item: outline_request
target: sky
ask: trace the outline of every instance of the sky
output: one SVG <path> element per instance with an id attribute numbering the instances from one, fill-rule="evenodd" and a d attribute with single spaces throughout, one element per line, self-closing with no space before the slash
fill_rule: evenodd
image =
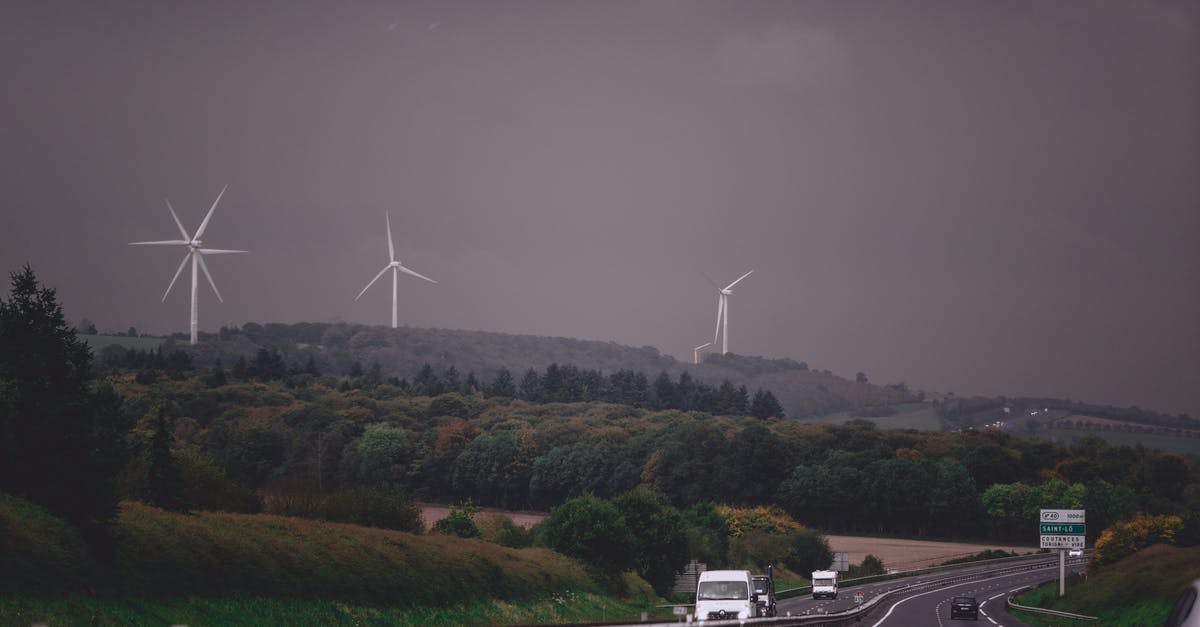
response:
<path id="1" fill-rule="evenodd" d="M 116 2 L 9 0 L 0 5 L 0 268 L 10 275 L 28 262 L 43 283 L 56 289 L 69 320 L 90 319 L 103 331 L 187 332 L 189 309 L 187 272 L 161 302 L 184 249 L 127 244 L 179 238 L 165 199 L 193 232 L 227 184 L 203 238 L 205 247 L 248 250 L 249 254 L 205 257 L 224 302 L 200 279 L 200 330 L 255 322 L 391 323 L 391 293 L 386 278 L 354 298 L 388 262 L 385 215 L 390 216 L 398 261 L 439 283 L 401 276 L 398 315 L 401 325 L 571 337 L 653 347 L 683 360 L 714 335 L 719 285 L 754 270 L 729 296 L 730 352 L 803 360 L 812 367 L 938 393 L 1054 397 L 1200 415 L 1200 4 L 1186 0 L 723 1 L 691 0 Z"/>

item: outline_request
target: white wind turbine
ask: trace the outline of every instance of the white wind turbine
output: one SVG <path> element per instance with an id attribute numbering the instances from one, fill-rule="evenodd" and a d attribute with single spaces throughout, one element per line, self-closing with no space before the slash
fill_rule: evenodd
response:
<path id="1" fill-rule="evenodd" d="M 202 270 L 219 301 L 223 301 L 202 257 L 207 254 L 248 253 L 244 250 L 229 250 L 201 248 L 201 239 L 216 207 L 228 186 L 227 184 L 218 195 L 194 236 L 189 236 L 167 199 L 166 204 L 183 238 L 174 240 L 139 242 L 130 243 L 130 245 L 183 245 L 187 247 L 184 257 L 162 298 L 163 303 L 187 262 L 191 259 L 191 298 L 190 321 L 190 344 L 195 345 L 197 341 L 198 325 L 198 283 L 197 266 Z"/>
<path id="2" fill-rule="evenodd" d="M 392 327 L 397 328 L 397 278 L 400 271 L 436 284 L 437 281 L 408 269 L 395 259 L 394 248 L 390 228 L 390 216 L 385 213 L 387 229 L 390 262 L 370 281 L 356 297 L 356 301 L 389 269 L 393 270 L 392 301 Z"/>
<path id="3" fill-rule="evenodd" d="M 699 361 L 699 351 L 713 344 L 713 342 L 708 342 L 694 348 L 694 359 L 693 363 L 698 365 Z"/>
<path id="4" fill-rule="evenodd" d="M 713 344 L 716 342 L 719 335 L 722 341 L 722 354 L 728 354 L 728 313 L 729 307 L 728 298 L 732 293 L 732 288 L 739 282 L 751 274 L 754 270 L 750 270 L 724 288 L 720 288 L 710 277 L 709 281 L 719 290 L 718 314 L 717 323 Z"/>

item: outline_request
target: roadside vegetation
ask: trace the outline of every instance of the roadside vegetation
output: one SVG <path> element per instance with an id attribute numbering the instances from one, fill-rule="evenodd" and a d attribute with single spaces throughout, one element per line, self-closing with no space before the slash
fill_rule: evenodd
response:
<path id="1" fill-rule="evenodd" d="M 1106 566 L 1090 565 L 1085 576 L 1068 578 L 1066 596 L 1059 598 L 1057 580 L 1020 596 L 1016 602 L 1024 605 L 1099 617 L 1098 624 L 1120 626 L 1163 625 L 1176 597 L 1189 581 L 1200 578 L 1200 546 L 1181 547 L 1157 544 L 1132 554 Z M 1093 624 L 1027 612 L 1016 612 L 1022 620 L 1033 625 L 1051 626 Z"/>

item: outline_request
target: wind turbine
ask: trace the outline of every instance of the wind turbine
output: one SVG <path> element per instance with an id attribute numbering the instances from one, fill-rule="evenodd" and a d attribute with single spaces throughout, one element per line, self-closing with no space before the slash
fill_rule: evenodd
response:
<path id="1" fill-rule="evenodd" d="M 708 342 L 694 348 L 694 364 L 698 364 L 699 360 L 698 355 L 700 350 L 712 345 L 714 342 Z"/>
<path id="2" fill-rule="evenodd" d="M 732 293 L 732 289 L 736 284 L 744 279 L 754 271 L 750 270 L 724 288 L 720 288 L 710 277 L 709 280 L 719 291 L 718 313 L 717 324 L 713 342 L 715 344 L 719 335 L 722 339 L 722 354 L 728 354 L 728 311 L 729 309 L 728 298 Z"/>
<path id="3" fill-rule="evenodd" d="M 168 208 L 183 238 L 176 240 L 133 242 L 129 245 L 183 245 L 187 247 L 184 257 L 162 298 L 163 303 L 190 258 L 191 262 L 191 298 L 190 321 L 190 344 L 195 345 L 197 341 L 198 325 L 198 283 L 197 266 L 202 270 L 219 301 L 223 300 L 202 257 L 207 254 L 224 254 L 249 252 L 242 250 L 230 250 L 201 248 L 201 239 L 216 207 L 228 186 L 227 184 L 218 195 L 194 236 L 189 235 L 174 211 L 169 201 L 165 199 Z"/>
<path id="4" fill-rule="evenodd" d="M 385 217 L 387 224 L 389 255 L 390 262 L 370 281 L 356 297 L 356 301 L 389 269 L 393 270 L 392 279 L 392 328 L 397 328 L 397 278 L 400 271 L 436 284 L 436 281 L 407 268 L 395 259 L 394 248 L 390 228 L 390 216 L 385 212 Z"/>

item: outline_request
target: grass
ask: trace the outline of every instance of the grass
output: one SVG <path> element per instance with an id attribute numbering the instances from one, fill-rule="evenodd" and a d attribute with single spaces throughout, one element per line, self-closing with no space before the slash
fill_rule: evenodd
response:
<path id="1" fill-rule="evenodd" d="M 556 624 L 611 620 L 640 622 L 642 611 L 652 620 L 672 620 L 670 609 L 657 609 L 645 602 L 620 600 L 596 593 L 564 591 L 558 594 L 516 603 L 503 601 L 477 600 L 441 607 L 430 606 L 399 608 L 330 601 L 296 600 L 250 596 L 234 596 L 215 598 L 189 596 L 160 599 L 103 599 L 79 595 L 59 597 L 0 596 L 0 626 L 27 626 L 34 623 L 57 624 L 90 624 L 104 626 L 139 624 L 167 624 L 252 626 L 267 625 L 478 625 Z"/>
<path id="2" fill-rule="evenodd" d="M 1190 581 L 1200 577 L 1200 547 L 1183 548 L 1157 544 L 1104 568 L 1090 567 L 1087 576 L 1069 579 L 1065 597 L 1059 597 L 1057 580 L 1022 595 L 1016 602 L 1024 605 L 1099 617 L 1098 624 L 1120 626 L 1161 625 L 1166 619 L 1176 595 Z M 1052 626 L 1085 624 L 1083 622 L 1018 611 L 1019 618 L 1033 625 Z"/>

